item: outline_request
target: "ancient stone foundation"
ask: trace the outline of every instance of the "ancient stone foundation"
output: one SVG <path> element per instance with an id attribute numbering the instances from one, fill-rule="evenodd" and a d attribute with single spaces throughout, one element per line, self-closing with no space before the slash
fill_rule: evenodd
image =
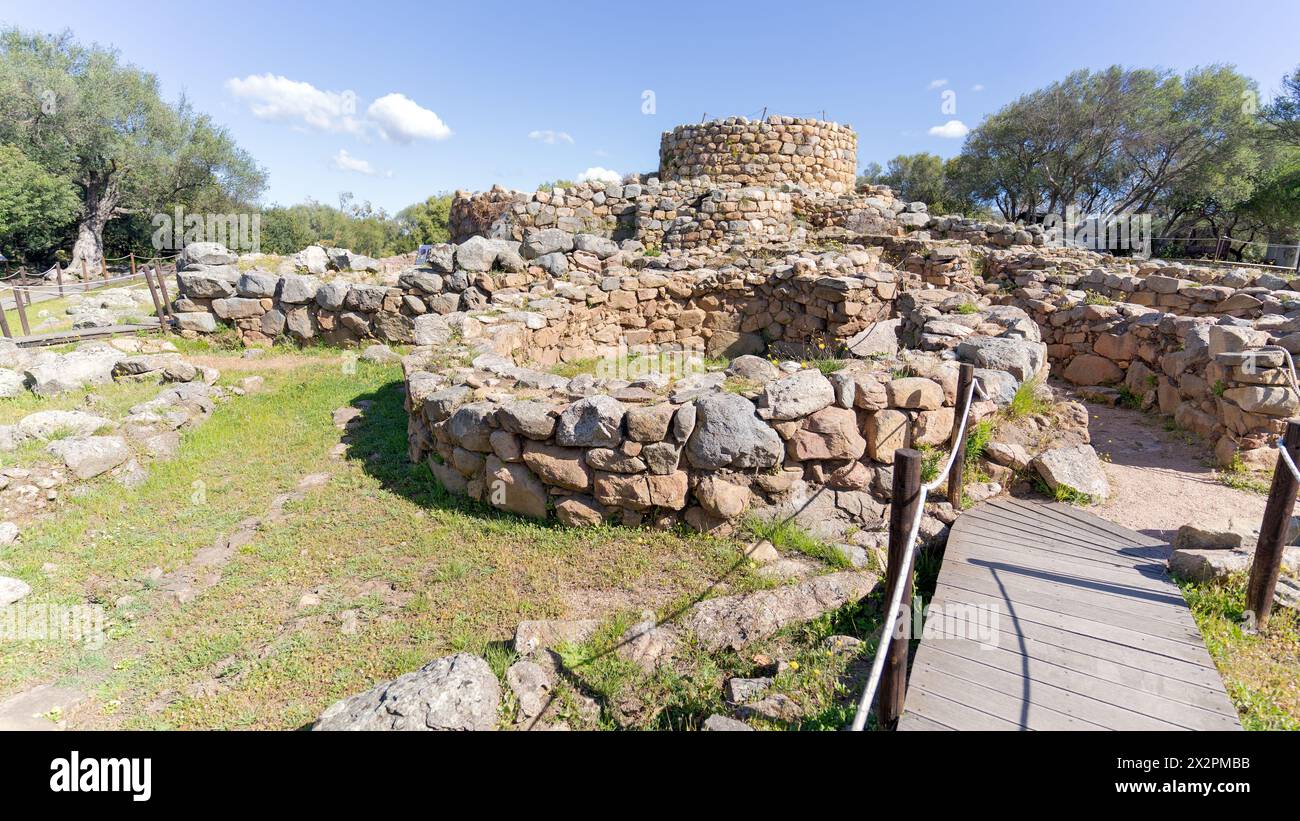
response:
<path id="1" fill-rule="evenodd" d="M 707 177 L 717 183 L 738 183 L 749 186 L 779 186 L 786 183 L 834 193 L 853 192 L 856 175 L 857 137 L 848 126 L 811 119 L 775 116 L 763 120 L 751 121 L 745 118 L 730 118 L 692 125 L 683 125 L 663 134 L 660 146 L 660 176 L 668 181 Z"/>

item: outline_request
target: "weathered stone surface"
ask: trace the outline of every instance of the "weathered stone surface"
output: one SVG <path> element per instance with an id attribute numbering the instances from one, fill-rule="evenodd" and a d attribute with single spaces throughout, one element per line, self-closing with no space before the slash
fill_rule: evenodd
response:
<path id="1" fill-rule="evenodd" d="M 1222 529 L 1211 527 L 1202 527 L 1191 524 L 1185 524 L 1180 527 L 1176 533 L 1171 546 L 1176 550 L 1186 549 L 1203 550 L 1227 550 L 1240 549 L 1243 544 L 1243 533 L 1230 529 Z"/>
<path id="2" fill-rule="evenodd" d="M 622 441 L 622 422 L 626 409 L 623 404 L 609 396 L 598 395 L 584 398 L 572 404 L 561 413 L 555 428 L 555 440 L 558 445 L 577 447 L 615 447 Z"/>
<path id="3" fill-rule="evenodd" d="M 905 412 L 891 409 L 884 409 L 871 414 L 864 427 L 867 450 L 873 460 L 889 464 L 893 463 L 896 449 L 910 446 L 910 418 Z"/>
<path id="4" fill-rule="evenodd" d="M 327 709 L 313 726 L 315 730 L 495 730 L 501 692 L 497 678 L 484 660 L 471 654 L 460 653 L 433 661 L 419 670 L 337 702 Z"/>
<path id="5" fill-rule="evenodd" d="M 955 349 L 960 361 L 972 363 L 978 367 L 1009 372 L 1021 382 L 1036 376 L 1047 362 L 1046 346 L 1042 343 L 1020 338 L 971 336 L 963 340 Z"/>
<path id="6" fill-rule="evenodd" d="M 582 491 L 591 488 L 591 473 L 585 461 L 582 448 L 566 448 L 529 440 L 524 443 L 523 454 L 523 462 L 546 483 L 572 490 Z"/>
<path id="7" fill-rule="evenodd" d="M 1249 571 L 1253 553 L 1240 550 L 1211 548 L 1207 549 L 1184 548 L 1173 550 L 1167 563 L 1171 572 L 1186 579 L 1198 582 L 1209 582 L 1219 580 L 1235 573 Z"/>
<path id="8" fill-rule="evenodd" d="M 749 380 L 758 384 L 764 384 L 780 377 L 780 371 L 774 363 L 761 357 L 752 355 L 743 355 L 733 360 L 726 370 L 726 375 Z"/>
<path id="9" fill-rule="evenodd" d="M 944 392 L 942 386 L 930 379 L 922 377 L 904 377 L 889 381 L 885 386 L 887 398 L 890 406 L 897 408 L 931 410 L 942 407 L 944 400 Z"/>
<path id="10" fill-rule="evenodd" d="M 806 417 L 793 438 L 786 445 L 791 458 L 799 461 L 832 459 L 837 460 L 849 459 L 854 460 L 861 458 L 867 447 L 867 442 L 859 432 L 856 413 L 852 410 L 836 407 L 826 407 Z"/>
<path id="11" fill-rule="evenodd" d="M 543 519 L 547 517 L 548 494 L 542 482 L 522 464 L 503 462 L 494 455 L 487 456 L 485 472 L 487 501 L 495 507 L 529 517 Z"/>
<path id="12" fill-rule="evenodd" d="M 1281 387 L 1251 386 L 1230 388 L 1223 392 L 1223 398 L 1235 403 L 1248 413 L 1257 413 L 1269 416 L 1287 417 L 1296 415 L 1300 410 L 1300 399 L 1290 388 Z"/>
<path id="13" fill-rule="evenodd" d="M 1065 379 L 1076 385 L 1102 385 L 1117 384 L 1124 380 L 1124 371 L 1110 359 L 1100 355 L 1086 354 L 1074 357 L 1066 368 L 1063 375 Z"/>
<path id="14" fill-rule="evenodd" d="M 853 355 L 862 358 L 882 357 L 896 355 L 899 350 L 899 329 L 902 319 L 878 320 L 848 340 L 846 346 Z"/>
<path id="15" fill-rule="evenodd" d="M 748 488 L 724 480 L 715 476 L 705 476 L 698 481 L 695 490 L 695 496 L 703 508 L 711 514 L 727 520 L 734 519 L 742 515 L 749 505 L 750 493 Z"/>
<path id="16" fill-rule="evenodd" d="M 596 619 L 582 619 L 578 620 L 523 620 L 517 625 L 513 646 L 516 652 L 523 656 L 530 656 L 538 651 L 557 647 L 564 644 L 579 644 L 590 638 L 600 626 L 600 621 Z"/>
<path id="17" fill-rule="evenodd" d="M 112 427 L 112 422 L 106 418 L 81 411 L 47 410 L 30 414 L 22 418 L 16 425 L 17 432 L 23 438 L 47 441 L 57 436 L 83 437 L 92 435 L 103 429 Z"/>
<path id="18" fill-rule="evenodd" d="M 24 374 L 34 393 L 43 396 L 47 396 L 95 385 L 111 383 L 113 371 L 117 363 L 124 358 L 119 352 L 78 350 L 63 354 L 54 354 L 27 369 Z M 203 314 L 211 320 L 211 315 Z"/>
<path id="19" fill-rule="evenodd" d="M 626 415 L 626 425 L 629 438 L 637 442 L 647 443 L 660 442 L 667 437 L 668 429 L 674 415 L 674 407 L 668 403 L 650 406 L 641 406 L 629 408 Z"/>
<path id="20" fill-rule="evenodd" d="M 502 405 L 497 412 L 498 421 L 505 430 L 522 435 L 532 440 L 544 440 L 551 437 L 556 427 L 556 417 L 548 406 L 538 402 L 527 400 L 513 400 Z"/>
<path id="21" fill-rule="evenodd" d="M 47 446 L 48 451 L 63 460 L 64 464 L 81 480 L 93 478 L 122 464 L 130 457 L 130 449 L 123 437 L 107 436 L 89 436 L 57 440 Z"/>
<path id="22" fill-rule="evenodd" d="M 1079 444 L 1071 446 L 1051 449 L 1039 455 L 1032 463 L 1038 473 L 1054 492 L 1060 487 L 1096 502 L 1104 501 L 1109 495 L 1110 489 L 1100 460 L 1091 445 Z"/>
<path id="23" fill-rule="evenodd" d="M 830 405 L 836 400 L 833 385 L 818 369 L 807 369 L 767 384 L 764 388 L 764 402 L 772 420 L 781 421 L 799 419 Z"/>
<path id="24" fill-rule="evenodd" d="M 570 527 L 598 526 L 605 521 L 605 514 L 602 508 L 591 498 L 584 496 L 572 496 L 564 499 L 556 504 L 556 517 L 563 524 Z"/>
<path id="25" fill-rule="evenodd" d="M 682 626 L 692 631 L 703 646 L 712 652 L 726 649 L 739 650 L 751 642 L 769 637 L 788 624 L 808 620 L 866 596 L 876 587 L 876 575 L 860 572 L 841 572 L 812 578 L 795 584 L 773 589 L 704 600 L 692 608 L 683 616 Z"/>
<path id="26" fill-rule="evenodd" d="M 31 586 L 22 580 L 10 577 L 0 576 L 0 607 L 5 607 L 20 601 L 31 593 Z"/>
<path id="27" fill-rule="evenodd" d="M 755 468 L 766 468 L 779 464 L 784 446 L 778 434 L 755 415 L 753 404 L 743 397 L 735 394 L 715 394 L 698 399 L 695 405 L 697 421 L 687 443 L 687 458 L 694 467 L 705 470 Z"/>
<path id="28" fill-rule="evenodd" d="M 551 702 L 553 686 L 549 675 L 543 667 L 526 659 L 514 663 L 506 672 L 506 683 L 514 694 L 522 718 L 529 719 L 540 715 Z"/>
<path id="29" fill-rule="evenodd" d="M 312 277 L 289 274 L 283 277 L 280 282 L 278 298 L 281 302 L 291 304 L 305 304 L 315 301 L 321 285 L 320 281 Z"/>
<path id="30" fill-rule="evenodd" d="M 754 731 L 754 728 L 742 721 L 717 714 L 712 714 L 703 722 L 703 730 L 716 732 L 723 731 Z"/>

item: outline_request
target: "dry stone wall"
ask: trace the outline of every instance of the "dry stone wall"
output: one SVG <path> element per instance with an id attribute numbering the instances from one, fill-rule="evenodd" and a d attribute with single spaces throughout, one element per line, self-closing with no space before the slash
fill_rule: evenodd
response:
<path id="1" fill-rule="evenodd" d="M 848 126 L 811 119 L 774 116 L 753 122 L 745 118 L 731 118 L 678 127 L 662 135 L 660 147 L 660 175 L 667 180 L 695 179 L 706 176 L 715 182 L 775 186 L 787 183 L 834 193 L 853 192 L 856 174 L 857 136 Z"/>

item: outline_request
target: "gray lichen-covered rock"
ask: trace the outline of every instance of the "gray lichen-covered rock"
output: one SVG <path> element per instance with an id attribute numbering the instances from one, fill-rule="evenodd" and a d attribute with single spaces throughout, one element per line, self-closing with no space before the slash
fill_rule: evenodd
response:
<path id="1" fill-rule="evenodd" d="M 1053 491 L 1063 488 L 1068 492 L 1085 496 L 1090 500 L 1096 502 L 1104 501 L 1109 495 L 1110 489 L 1100 460 L 1092 447 L 1083 443 L 1071 446 L 1051 449 L 1039 455 L 1032 463 L 1039 474 Z"/>
<path id="2" fill-rule="evenodd" d="M 108 351 L 87 351 L 77 350 L 64 355 L 56 354 L 27 370 L 26 377 L 35 394 L 46 396 L 94 385 L 111 383 L 113 370 L 117 363 L 124 357 L 121 353 Z"/>
<path id="3" fill-rule="evenodd" d="M 485 731 L 495 729 L 501 693 L 499 682 L 486 661 L 472 654 L 460 653 L 435 660 L 419 670 L 337 702 L 327 709 L 313 726 L 313 730 L 472 730 Z"/>
<path id="4" fill-rule="evenodd" d="M 555 439 L 557 444 L 568 447 L 615 447 L 622 441 L 621 426 L 626 409 L 623 404 L 607 395 L 599 395 L 579 399 L 561 413 L 555 428 Z"/>
<path id="5" fill-rule="evenodd" d="M 868 595 L 877 586 L 878 578 L 873 574 L 862 572 L 841 572 L 811 578 L 793 585 L 730 596 L 708 599 L 694 606 L 683 618 L 682 625 L 693 632 L 702 645 L 711 651 L 726 649 L 739 650 L 751 642 L 771 636 L 786 625 L 812 619 Z"/>
<path id="6" fill-rule="evenodd" d="M 972 363 L 978 367 L 1010 372 L 1020 382 L 1036 377 L 1047 361 L 1046 346 L 1042 343 L 1020 338 L 973 336 L 965 339 L 957 346 L 956 353 L 961 361 Z"/>
<path id="7" fill-rule="evenodd" d="M 47 450 L 62 459 L 67 467 L 80 479 L 89 479 L 106 472 L 126 462 L 132 452 L 122 437 L 89 436 L 57 440 L 47 445 Z"/>
<path id="8" fill-rule="evenodd" d="M 803 417 L 827 407 L 835 401 L 835 392 L 831 382 L 817 369 L 807 369 L 769 383 L 764 388 L 765 405 L 773 420 L 791 420 Z"/>
<path id="9" fill-rule="evenodd" d="M 687 444 L 687 455 L 690 462 L 696 468 L 708 470 L 727 468 L 768 468 L 780 463 L 784 448 L 783 442 L 775 431 L 756 416 L 753 404 L 743 397 L 735 394 L 721 393 L 703 397 L 695 403 L 697 419 Z"/>
<path id="10" fill-rule="evenodd" d="M 1219 580 L 1235 573 L 1248 571 L 1252 558 L 1252 552 L 1230 549 L 1175 549 L 1169 557 L 1168 565 L 1171 572 L 1186 579 L 1197 582 L 1207 582 Z"/>

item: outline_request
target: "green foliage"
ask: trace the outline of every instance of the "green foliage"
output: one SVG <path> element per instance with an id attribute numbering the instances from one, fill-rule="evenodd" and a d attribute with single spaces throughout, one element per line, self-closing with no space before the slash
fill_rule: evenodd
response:
<path id="1" fill-rule="evenodd" d="M 1115 304 L 1112 299 L 1096 291 L 1089 290 L 1085 292 L 1084 305 L 1099 305 L 1106 306 Z"/>
<path id="2" fill-rule="evenodd" d="M 992 418 L 985 418 L 974 424 L 967 433 L 966 442 L 966 448 L 963 457 L 966 464 L 971 465 L 981 457 L 996 431 L 996 421 Z"/>
<path id="3" fill-rule="evenodd" d="M 977 304 L 970 302 L 966 302 L 959 306 L 957 310 L 957 314 L 968 315 L 972 315 L 979 312 L 979 307 Z"/>
<path id="4" fill-rule="evenodd" d="M 80 210 L 80 202 L 75 188 L 68 180 L 49 173 L 38 164 L 28 159 L 17 146 L 0 145 L 0 251 L 13 261 L 22 262 L 43 256 L 66 236 L 71 225 Z"/>
<path id="5" fill-rule="evenodd" d="M 849 567 L 848 560 L 843 554 L 824 542 L 812 536 L 802 529 L 791 519 L 764 520 L 756 517 L 748 517 L 743 524 L 743 530 L 756 540 L 766 539 L 779 550 L 795 551 L 826 562 L 836 567 Z"/>
<path id="6" fill-rule="evenodd" d="M 953 169 L 957 187 L 975 200 L 996 206 L 1006 219 L 1061 212 L 1073 205 L 1084 214 L 1119 211 L 1178 211 L 1210 196 L 1237 201 L 1250 190 L 1250 178 L 1259 165 L 1259 122 L 1241 103 L 1254 89 L 1254 82 L 1227 66 L 1208 66 L 1194 69 L 1181 76 L 1165 70 L 1112 67 L 1099 71 L 1079 70 L 1060 81 L 1023 96 L 992 115 L 970 133 Z"/>
<path id="7" fill-rule="evenodd" d="M 444 243 L 450 240 L 449 224 L 451 194 L 436 194 L 422 202 L 411 205 L 398 212 L 397 218 L 404 226 L 414 245 Z"/>
<path id="8" fill-rule="evenodd" d="M 1038 396 L 1039 380 L 1035 378 L 1027 380 L 1018 387 L 1011 401 L 1005 409 L 1005 413 L 1012 419 L 1022 418 L 1026 416 L 1048 412 L 1050 404 Z"/>
<path id="9" fill-rule="evenodd" d="M 233 140 L 226 130 L 193 109 L 183 97 L 173 104 L 163 101 L 156 76 L 121 61 L 117 52 L 97 45 L 81 46 L 67 33 L 51 37 L 11 28 L 0 30 L 0 143 L 12 145 L 62 185 L 75 185 L 83 195 L 77 253 L 98 258 L 105 225 L 127 214 L 169 211 L 177 204 L 193 211 L 226 213 L 253 202 L 265 186 L 266 174 Z"/>

